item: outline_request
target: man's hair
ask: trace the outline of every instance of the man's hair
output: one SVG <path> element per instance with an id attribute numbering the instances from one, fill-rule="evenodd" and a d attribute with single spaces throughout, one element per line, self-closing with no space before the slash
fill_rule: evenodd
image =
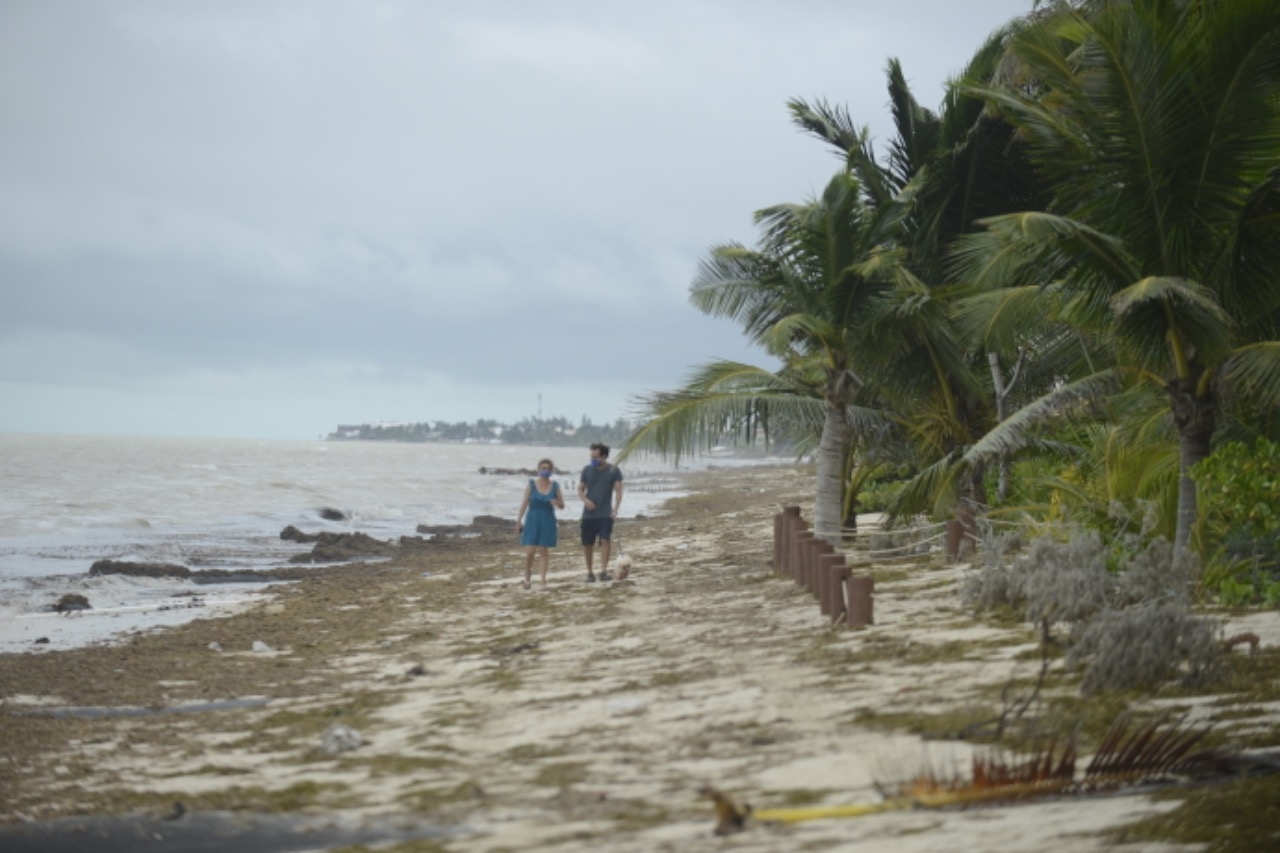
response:
<path id="1" fill-rule="evenodd" d="M 597 451 L 603 459 L 609 457 L 610 450 L 609 446 L 601 442 L 595 442 L 590 445 L 590 450 Z"/>

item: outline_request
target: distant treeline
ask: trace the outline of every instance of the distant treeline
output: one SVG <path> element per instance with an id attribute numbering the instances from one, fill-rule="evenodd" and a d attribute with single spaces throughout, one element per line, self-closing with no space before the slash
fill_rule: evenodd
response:
<path id="1" fill-rule="evenodd" d="M 617 447 L 625 440 L 634 425 L 621 417 L 613 424 L 595 425 L 585 415 L 576 426 L 562 415 L 546 419 L 529 416 L 515 424 L 505 424 L 493 420 L 481 419 L 471 422 L 435 422 L 340 425 L 327 438 L 331 440 L 370 440 L 412 442 L 472 442 L 558 446 L 585 446 L 598 441 Z"/>

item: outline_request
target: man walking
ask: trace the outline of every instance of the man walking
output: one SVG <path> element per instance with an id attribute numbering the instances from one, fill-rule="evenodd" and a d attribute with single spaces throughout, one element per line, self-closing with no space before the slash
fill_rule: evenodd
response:
<path id="1" fill-rule="evenodd" d="M 587 582 L 593 582 L 597 580 L 593 564 L 595 545 L 599 541 L 601 553 L 601 571 L 598 578 L 602 581 L 612 580 L 608 572 L 613 525 L 623 496 L 623 474 L 621 470 L 608 462 L 610 447 L 598 442 L 590 445 L 590 463 L 583 469 L 578 486 L 578 495 L 584 506 L 581 524 L 581 531 L 587 569 Z"/>

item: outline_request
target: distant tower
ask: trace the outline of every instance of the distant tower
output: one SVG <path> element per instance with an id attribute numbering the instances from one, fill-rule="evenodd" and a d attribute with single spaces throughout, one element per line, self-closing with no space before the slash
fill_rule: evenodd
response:
<path id="1" fill-rule="evenodd" d="M 538 394 L 538 420 L 541 421 L 542 419 L 542 395 L 540 391 Z"/>

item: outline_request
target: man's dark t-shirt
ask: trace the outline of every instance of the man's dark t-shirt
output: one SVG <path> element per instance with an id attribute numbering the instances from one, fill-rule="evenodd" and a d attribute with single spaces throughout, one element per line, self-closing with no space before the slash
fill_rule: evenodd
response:
<path id="1" fill-rule="evenodd" d="M 616 466 L 610 464 L 599 468 L 588 465 L 583 469 L 580 481 L 586 485 L 586 497 L 595 504 L 595 510 L 588 510 L 584 502 L 583 518 L 612 518 L 614 483 L 623 481 L 623 472 Z"/>

